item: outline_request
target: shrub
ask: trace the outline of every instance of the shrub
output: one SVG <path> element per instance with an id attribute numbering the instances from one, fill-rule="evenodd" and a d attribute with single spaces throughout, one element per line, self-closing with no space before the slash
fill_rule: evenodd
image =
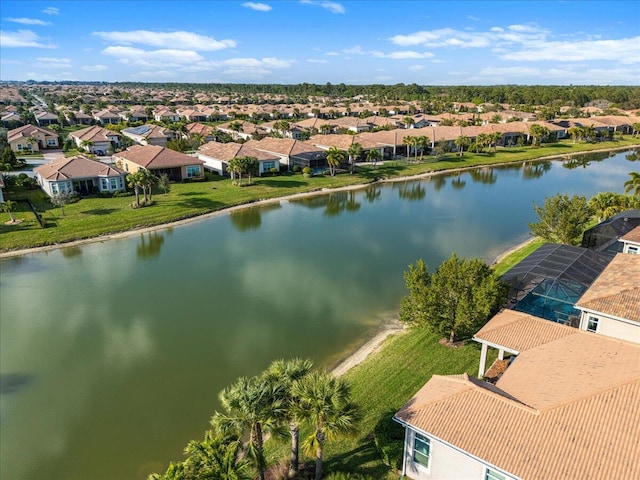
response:
<path id="1" fill-rule="evenodd" d="M 308 166 L 307 166 L 302 169 L 302 173 L 306 175 L 311 175 L 312 173 L 312 169 Z"/>
<path id="2" fill-rule="evenodd" d="M 272 175 L 276 175 L 279 171 L 277 168 L 273 167 L 274 168 L 270 168 L 270 172 Z"/>
<path id="3" fill-rule="evenodd" d="M 325 480 L 373 480 L 372 477 L 364 476 L 360 474 L 354 473 L 334 472 L 329 475 Z"/>
<path id="4" fill-rule="evenodd" d="M 134 194 L 134 192 L 130 191 L 117 191 L 113 193 L 113 197 L 124 197 L 133 196 Z"/>
<path id="5" fill-rule="evenodd" d="M 374 439 L 376 447 L 384 462 L 391 467 L 398 470 L 402 468 L 402 463 L 404 444 L 404 428 L 392 419 L 392 413 L 384 416 L 377 424 L 374 429 Z"/>
<path id="6" fill-rule="evenodd" d="M 297 173 L 301 171 L 301 167 L 299 165 L 295 165 L 292 167 L 292 171 L 295 173 Z"/>

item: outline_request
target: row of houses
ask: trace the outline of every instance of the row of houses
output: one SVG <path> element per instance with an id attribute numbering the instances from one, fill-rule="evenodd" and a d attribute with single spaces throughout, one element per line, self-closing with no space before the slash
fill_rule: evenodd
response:
<path id="1" fill-rule="evenodd" d="M 434 375 L 393 418 L 405 428 L 402 474 L 411 479 L 475 479 L 498 480 L 534 479 L 623 479 L 640 478 L 640 280 L 640 255 L 633 255 L 640 250 L 640 226 L 636 226 L 618 239 L 620 253 L 614 256 L 575 303 L 580 318 L 575 327 L 548 320 L 526 312 L 505 308 L 489 321 L 472 339 L 482 346 L 478 379 L 465 374 L 444 376 Z M 498 349 L 498 358 L 489 369 L 485 369 L 488 349 Z"/>

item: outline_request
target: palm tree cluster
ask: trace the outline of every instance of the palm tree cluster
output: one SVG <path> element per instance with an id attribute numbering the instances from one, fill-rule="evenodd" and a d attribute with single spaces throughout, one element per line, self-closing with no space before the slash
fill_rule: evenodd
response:
<path id="1" fill-rule="evenodd" d="M 134 189 L 135 196 L 136 200 L 134 204 L 136 208 L 140 206 L 140 200 L 139 198 L 140 188 L 143 192 L 143 205 L 148 205 L 152 204 L 152 189 L 154 185 L 158 184 L 159 178 L 146 169 L 141 169 L 136 172 L 127 175 L 126 180 L 129 187 Z"/>
<path id="2" fill-rule="evenodd" d="M 148 480 L 192 480 L 204 478 L 238 480 L 258 477 L 262 480 L 266 478 L 267 463 L 264 452 L 264 441 L 267 436 L 277 438 L 289 436 L 291 444 L 288 471 L 288 478 L 296 478 L 299 471 L 299 454 L 301 430 L 305 432 L 302 441 L 302 447 L 306 453 L 316 459 L 315 478 L 319 480 L 322 476 L 322 463 L 325 444 L 340 435 L 354 433 L 359 416 L 358 410 L 351 400 L 349 385 L 343 380 L 323 371 L 313 371 L 312 361 L 297 358 L 289 360 L 276 360 L 262 373 L 253 377 L 242 377 L 219 394 L 222 411 L 216 411 L 211 420 L 211 429 L 207 431 L 203 441 L 190 441 L 185 450 L 186 461 L 176 464 L 171 463 L 164 474 L 152 474 Z"/>
<path id="3" fill-rule="evenodd" d="M 402 141 L 402 144 L 407 146 L 407 157 L 411 156 L 410 155 L 410 148 L 413 147 L 415 156 L 415 162 L 418 162 L 418 150 L 420 150 L 420 161 L 422 161 L 425 150 L 429 148 L 431 144 L 431 139 L 427 136 L 405 136 Z"/>

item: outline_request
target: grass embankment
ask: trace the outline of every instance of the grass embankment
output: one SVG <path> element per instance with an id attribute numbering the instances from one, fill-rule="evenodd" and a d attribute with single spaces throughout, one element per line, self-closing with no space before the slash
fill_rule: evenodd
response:
<path id="1" fill-rule="evenodd" d="M 520 247 L 516 247 L 513 251 L 507 254 L 498 261 L 494 266 L 494 272 L 499 276 L 501 276 L 518 263 L 536 250 L 545 243 L 545 240 L 539 237 L 535 237 L 530 241 Z"/>
<path id="2" fill-rule="evenodd" d="M 26 203 L 19 201 L 14 211 L 15 217 L 23 221 L 19 224 L 5 225 L 9 218 L 7 213 L 0 214 L 0 252 L 52 245 L 164 224 L 265 199 L 368 183 L 377 179 L 390 179 L 441 171 L 532 160 L 554 156 L 564 157 L 587 151 L 618 148 L 627 148 L 640 145 L 640 140 L 629 137 L 619 141 L 594 144 L 574 144 L 569 141 L 547 144 L 539 148 L 519 147 L 500 149 L 494 154 L 477 154 L 465 153 L 463 158 L 451 153 L 438 160 L 428 157 L 422 162 L 394 161 L 372 167 L 362 167 L 355 175 L 341 174 L 334 177 L 322 176 L 306 178 L 302 174 L 255 178 L 250 186 L 241 187 L 233 186 L 230 179 L 213 176 L 204 182 L 173 184 L 169 194 L 156 193 L 154 206 L 131 210 L 132 197 L 103 198 L 99 197 L 85 198 L 64 208 L 64 215 L 47 200 L 45 195 L 38 191 L 25 192 L 17 188 L 5 188 L 5 199 L 15 201 L 28 196 L 42 215 L 47 228 L 41 228 Z"/>

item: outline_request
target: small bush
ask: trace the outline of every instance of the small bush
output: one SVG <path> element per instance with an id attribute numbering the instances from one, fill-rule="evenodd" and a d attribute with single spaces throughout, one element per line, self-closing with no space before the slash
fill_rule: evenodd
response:
<path id="1" fill-rule="evenodd" d="M 311 175 L 312 173 L 312 169 L 308 166 L 307 166 L 302 169 L 302 173 L 306 175 Z"/>
<path id="2" fill-rule="evenodd" d="M 273 167 L 274 168 L 270 168 L 270 173 L 275 176 L 279 171 L 277 168 Z"/>
<path id="3" fill-rule="evenodd" d="M 299 165 L 295 165 L 292 167 L 292 171 L 295 173 L 299 173 L 301 171 L 301 167 Z"/>
<path id="4" fill-rule="evenodd" d="M 374 439 L 376 447 L 384 462 L 391 467 L 398 470 L 402 468 L 402 461 L 404 446 L 404 428 L 392 419 L 392 413 L 383 417 L 377 424 L 374 429 Z"/>
<path id="5" fill-rule="evenodd" d="M 134 192 L 128 191 L 117 191 L 113 193 L 113 197 L 126 197 L 133 196 L 134 194 Z"/>
<path id="6" fill-rule="evenodd" d="M 373 480 L 373 478 L 368 476 L 364 476 L 360 474 L 354 473 L 334 472 L 329 475 L 325 480 Z"/>

